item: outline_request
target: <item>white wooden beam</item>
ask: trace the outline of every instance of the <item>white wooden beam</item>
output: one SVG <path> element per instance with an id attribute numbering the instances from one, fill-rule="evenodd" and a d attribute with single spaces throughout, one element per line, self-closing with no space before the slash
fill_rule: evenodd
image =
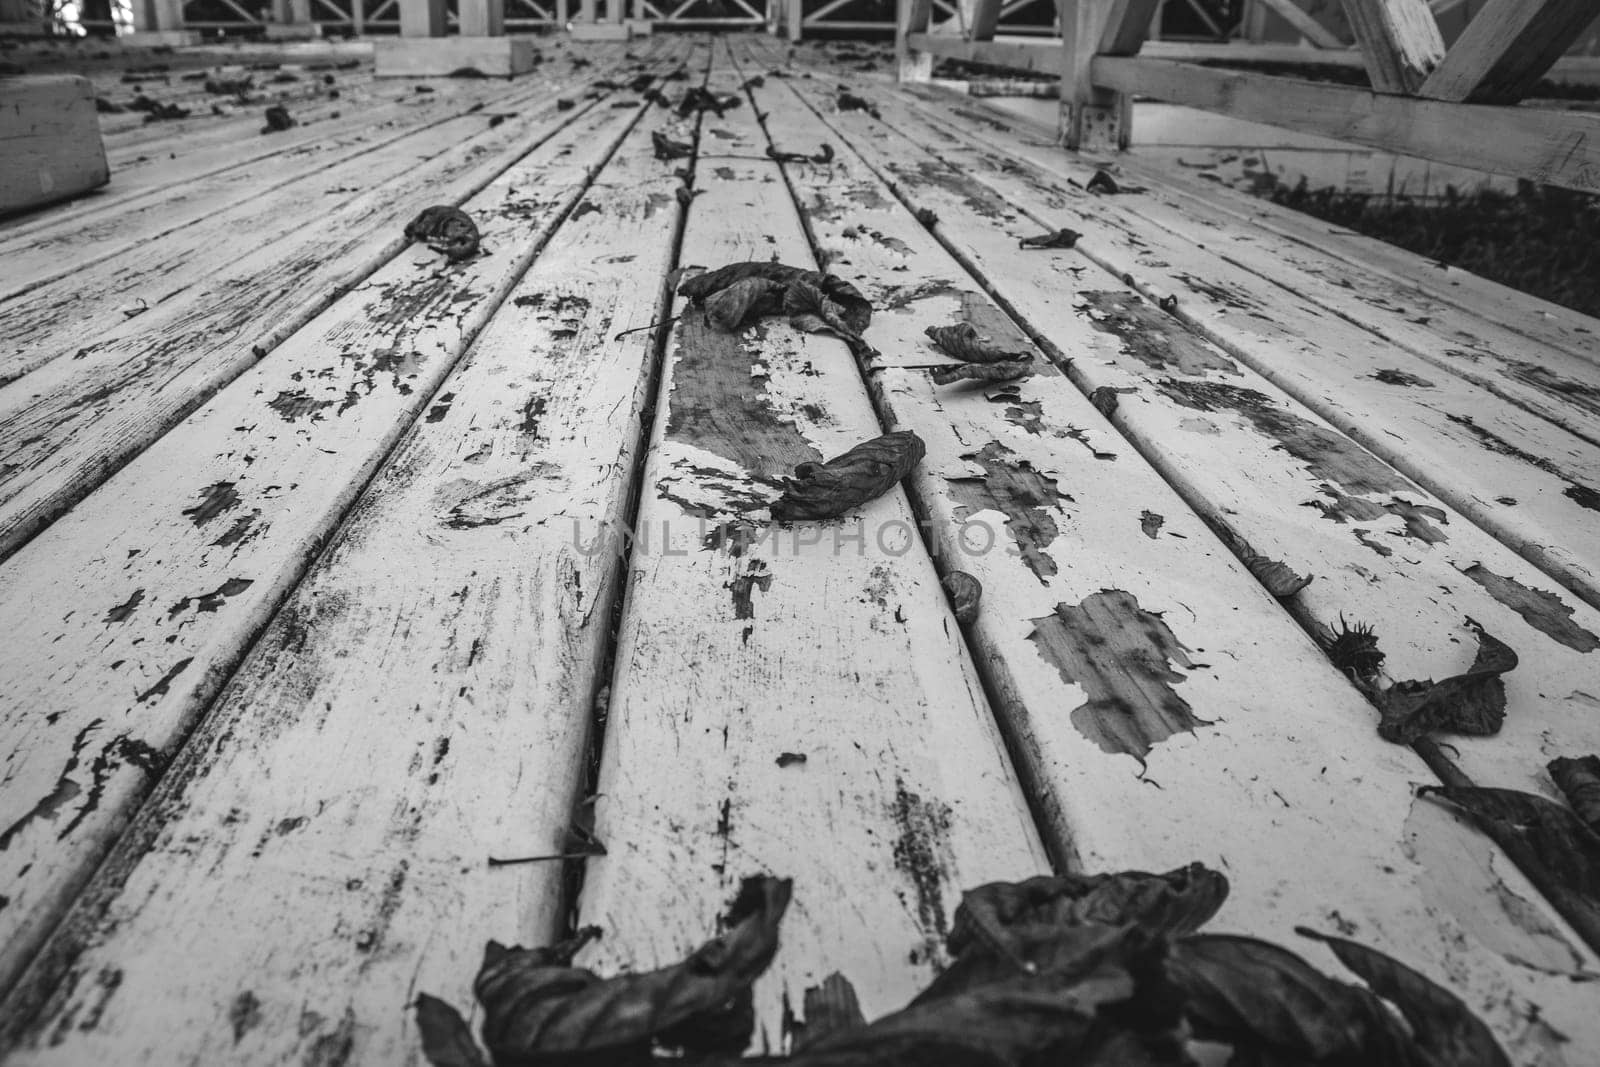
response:
<path id="1" fill-rule="evenodd" d="M 1093 64 L 1094 85 L 1229 114 L 1236 118 L 1265 123 L 1437 161 L 1592 192 L 1600 192 L 1600 117 L 1577 112 L 1455 104 L 1371 92 L 1364 90 L 1140 57 L 1098 57 Z"/>
<path id="2" fill-rule="evenodd" d="M 400 0 L 400 32 L 403 37 L 442 37 L 445 33 L 447 11 L 445 0 Z"/>
<path id="3" fill-rule="evenodd" d="M 1372 86 L 1377 92 L 1414 94 L 1444 56 L 1445 46 L 1436 21 L 1425 0 L 1342 0 L 1345 12 L 1363 52 Z"/>
<path id="4" fill-rule="evenodd" d="M 1330 30 L 1297 5 L 1295 0 L 1258 0 L 1263 6 L 1279 16 L 1306 40 L 1318 48 L 1325 49 L 1335 49 L 1344 47 L 1344 43 Z"/>
<path id="5" fill-rule="evenodd" d="M 1060 139 L 1072 150 L 1111 151 L 1127 147 L 1131 121 L 1131 94 L 1109 93 L 1091 81 L 1089 68 L 1096 53 L 1134 55 L 1142 44 L 1159 0 L 1057 0 L 1063 43 L 1058 60 L 1061 79 Z"/>
<path id="6" fill-rule="evenodd" d="M 928 36 L 932 10 L 931 0 L 898 0 L 895 44 L 898 77 L 900 81 L 927 81 L 931 77 L 932 53 L 914 44 L 914 39 Z"/>
<path id="7" fill-rule="evenodd" d="M 1436 69 L 1421 86 L 1420 95 L 1443 100 L 1512 103 L 1525 96 L 1591 23 L 1600 17 L 1600 4 L 1593 0 L 1492 0 L 1473 17 Z"/>
<path id="8" fill-rule="evenodd" d="M 458 22 L 460 35 L 465 38 L 504 36 L 504 12 L 505 0 L 458 0 Z"/>

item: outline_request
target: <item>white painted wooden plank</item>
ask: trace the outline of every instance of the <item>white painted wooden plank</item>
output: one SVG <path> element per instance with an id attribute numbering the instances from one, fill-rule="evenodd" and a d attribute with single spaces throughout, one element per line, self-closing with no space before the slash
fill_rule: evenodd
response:
<path id="1" fill-rule="evenodd" d="M 601 108 L 588 111 L 465 202 L 482 230 L 487 254 L 451 268 L 421 246 L 394 258 L 233 382 L 0 568 L 0 605 L 8 632 L 26 635 L 9 643 L 0 662 L 0 760 L 4 761 L 0 822 L 7 835 L 0 870 L 10 901 L 0 916 L 0 987 L 7 983 L 57 919 L 154 779 L 367 478 L 531 260 L 542 234 L 576 199 L 636 112 Z"/>
<path id="2" fill-rule="evenodd" d="M 561 226 L 355 506 L 336 539 L 278 613 L 251 654 L 5 1011 L 20 1026 L 26 1007 L 44 1006 L 8 1063 L 297 1063 L 328 1043 L 346 1044 L 345 1065 L 422 1063 L 408 1005 L 420 989 L 468 1006 L 484 940 L 544 944 L 561 930 L 561 863 L 489 868 L 485 858 L 558 852 L 586 771 L 586 740 L 621 575 L 614 554 L 582 552 L 599 527 L 623 525 L 650 381 L 651 335 L 613 336 L 656 319 L 673 248 L 676 179 L 653 159 L 648 123 L 640 122 L 582 200 L 589 205 Z M 109 995 L 95 975 L 122 976 Z"/>
<path id="3" fill-rule="evenodd" d="M 1160 214 L 1159 198 L 1139 196 L 1137 208 L 1075 194 L 1071 210 L 1085 216 L 1138 217 L 1142 277 L 1169 270 L 1181 312 L 1208 307 L 1217 314 L 1206 329 L 1220 331 L 1225 320 L 1230 332 L 1216 335 L 1231 352 L 1321 416 L 1472 519 L 1580 597 L 1600 607 L 1600 545 L 1591 534 L 1594 512 L 1600 508 L 1600 450 L 1450 374 L 1441 374 L 1373 334 L 1306 303 L 1280 297 L 1245 299 L 1261 287 L 1261 280 L 1208 250 L 1227 241 L 1224 225 L 1206 228 L 1208 249 L 1171 233 L 1189 226 L 1176 212 Z M 991 129 L 975 136 L 1005 140 L 1020 158 L 1059 168 L 1060 162 L 1002 131 Z M 1429 380 L 1429 389 L 1406 389 L 1385 380 L 1397 369 Z M 1303 356 L 1290 361 L 1261 354 L 1287 343 Z"/>
<path id="4" fill-rule="evenodd" d="M 901 1006 L 937 972 L 947 925 L 962 890 L 984 881 L 1042 872 L 1047 863 L 974 671 L 899 487 L 834 523 L 771 524 L 765 506 L 795 462 L 835 456 L 880 432 L 855 362 L 840 342 L 770 319 L 736 337 L 711 333 L 698 312 L 670 341 L 638 518 L 651 540 L 632 554 L 600 774 L 596 829 L 610 854 L 588 861 L 579 913 L 606 932 L 580 959 L 587 966 L 645 968 L 680 956 L 703 940 L 743 878 L 763 871 L 796 879 L 780 954 L 755 989 L 758 1047 L 776 1049 L 784 1040 L 784 1005 L 837 969 L 853 983 L 869 1016 Z M 772 256 L 797 266 L 811 266 L 798 219 L 776 166 L 761 157 L 762 137 L 748 106 L 704 119 L 708 156 L 700 165 L 680 262 L 705 268 Z M 757 542 L 706 533 L 740 519 Z M 743 78 L 724 67 L 711 85 L 719 92 L 733 91 Z M 785 751 L 806 758 L 780 767 Z"/>
<path id="5" fill-rule="evenodd" d="M 1077 260 L 1069 253 L 993 254 L 962 242 L 963 263 L 951 257 L 847 147 L 827 174 L 789 167 L 813 232 L 838 272 L 873 279 L 873 297 L 895 309 L 877 318 L 867 336 L 887 355 L 875 380 L 892 426 L 917 430 L 929 442 L 929 460 L 912 476 L 947 566 L 975 574 L 985 590 L 972 640 L 1026 762 L 1023 772 L 1055 837 L 1087 871 L 1129 866 L 1161 870 L 1196 858 L 1227 871 L 1234 891 L 1215 925 L 1294 945 L 1293 925 L 1340 926 L 1445 982 L 1481 1011 L 1519 1063 L 1538 1063 L 1534 1050 L 1518 1049 L 1532 1008 L 1583 1048 L 1600 1038 L 1584 986 L 1523 965 L 1529 954 L 1555 971 L 1595 967 L 1592 957 L 1502 857 L 1482 857 L 1492 875 L 1478 897 L 1450 893 L 1462 866 L 1412 840 L 1421 833 L 1452 831 L 1413 811 L 1412 784 L 1428 772 L 1410 751 L 1381 741 L 1372 729 L 1373 712 L 1168 485 L 1172 464 L 1147 465 L 1069 382 L 1052 368 L 1023 382 L 1011 398 L 931 384 L 918 365 L 947 361 L 921 334 L 925 326 L 967 321 L 1011 346 L 1032 347 L 1028 337 L 992 305 L 963 267 L 1010 269 L 1004 280 L 987 276 L 1053 345 L 1078 354 L 1074 369 L 1098 363 L 1094 337 L 1063 296 L 1084 282 L 1052 264 Z M 1085 633 L 1115 616 L 1114 602 L 1141 626 L 1165 681 L 1132 700 L 1183 702 L 1145 720 L 1174 726 L 1136 763 L 1086 727 L 1095 699 L 1126 695 L 1077 682 L 1040 652 L 1044 639 L 1068 619 Z M 785 136 L 852 145 L 876 165 L 932 158 L 855 113 L 833 115 L 823 88 L 792 80 L 758 90 L 758 105 Z M 975 520 L 998 526 L 1007 516 L 973 506 L 986 467 L 988 493 L 1027 516 L 1036 547 L 1027 554 L 981 550 Z M 958 203 L 942 201 L 935 232 L 949 242 L 1002 221 L 964 219 Z M 791 89 L 804 93 L 834 129 L 783 105 Z M 1021 499 L 994 488 L 1007 475 L 1034 496 Z M 1237 441 L 1224 436 L 1208 446 L 1213 464 Z M 1116 417 L 1120 420 L 1145 405 L 1125 395 Z M 1213 438 L 1179 430 L 1175 436 L 1208 443 Z"/>
<path id="6" fill-rule="evenodd" d="M 163 195 L 77 228 L 0 244 L 7 266 L 0 297 L 0 315 L 11 316 L 15 297 L 68 274 L 98 298 L 103 294 L 99 281 L 88 273 L 88 267 L 199 221 L 221 224 L 229 208 L 276 190 L 286 190 L 270 207 L 285 222 L 298 221 L 296 207 L 305 212 L 327 187 L 342 187 L 342 179 L 316 184 L 332 166 L 468 115 L 474 107 L 480 111 L 492 101 L 497 112 L 525 106 L 541 98 L 532 86 L 515 98 L 500 100 L 481 86 L 475 91 L 435 102 L 431 96 L 423 107 L 395 108 L 383 125 L 366 115 L 363 124 L 331 137 L 328 132 L 243 167 L 236 167 L 168 191 Z M 488 116 L 477 116 L 472 131 L 486 127 Z M 450 143 L 464 142 L 470 134 L 457 132 Z M 304 183 L 297 191 L 287 187 Z M 552 78 L 544 86 L 559 84 Z"/>
<path id="7" fill-rule="evenodd" d="M 337 297 L 345 289 L 404 246 L 403 226 L 426 204 L 461 200 L 578 111 L 527 127 L 520 124 L 484 131 L 478 145 L 488 151 L 435 160 L 408 175 L 410 194 L 398 204 L 388 195 L 362 197 L 326 223 L 322 236 L 336 235 L 325 247 L 301 248 L 286 262 L 275 248 L 258 249 L 219 271 L 205 289 L 128 321 L 72 359 L 47 364 L 0 395 L 0 547 L 15 547 L 176 420 Z"/>
<path id="8" fill-rule="evenodd" d="M 72 75 L 49 74 L 24 76 L 0 75 L 0 140 L 6 147 L 0 158 L 0 214 L 32 209 L 57 200 L 78 196 L 104 184 L 110 176 L 88 80 Z"/>

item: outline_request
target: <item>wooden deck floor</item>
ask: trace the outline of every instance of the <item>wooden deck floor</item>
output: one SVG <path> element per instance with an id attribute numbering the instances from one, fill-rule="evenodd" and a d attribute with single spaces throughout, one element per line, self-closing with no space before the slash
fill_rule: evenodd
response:
<path id="1" fill-rule="evenodd" d="M 902 1004 L 941 966 L 950 915 L 964 888 L 1048 871 L 1215 866 L 1233 887 L 1214 928 L 1271 938 L 1338 969 L 1295 925 L 1354 936 L 1446 983 L 1487 1021 L 1517 1064 L 1589 1064 L 1600 1051 L 1596 954 L 1492 843 L 1415 788 L 1465 780 L 1556 796 L 1544 763 L 1600 749 L 1600 323 L 1189 178 L 1122 161 L 1117 196 L 1084 191 L 1097 167 L 965 98 L 892 85 L 881 49 L 683 35 L 589 47 L 544 41 L 540 71 L 520 81 L 374 82 L 368 65 L 290 103 L 302 125 L 267 137 L 251 110 L 152 124 L 105 116 L 114 183 L 95 197 L 0 225 L 0 754 L 0 1014 L 8 1064 L 422 1063 L 408 1004 L 423 990 L 467 1006 L 484 941 L 541 943 L 582 922 L 606 932 L 580 959 L 598 969 L 656 966 L 702 941 L 744 876 L 766 871 L 796 879 L 781 953 L 757 988 L 758 1046 L 782 1048 L 789 1003 L 834 970 L 852 980 L 869 1018 Z M 1501 733 L 1397 746 L 1377 736 L 1377 711 L 1313 640 L 1344 619 L 1375 628 L 1389 680 L 1446 678 L 1470 667 L 1483 629 L 1517 651 Z M 726 335 L 692 312 L 670 329 L 676 280 L 732 262 L 770 259 L 840 275 L 873 301 L 872 358 L 778 318 Z M 902 428 L 920 435 L 928 453 L 904 485 L 836 523 L 780 526 L 765 511 L 794 467 Z M 1009 387 L 934 386 L 928 326 L 965 323 L 1035 356 L 1036 374 Z M 430 203 L 460 203 L 479 223 L 485 253 L 454 266 L 403 236 L 405 222 Z M 697 83 L 741 105 L 680 118 L 627 86 L 648 76 L 674 100 Z M 983 583 L 977 620 L 958 626 L 939 583 L 953 569 Z M 577 864 L 488 862 L 562 851 L 589 818 L 606 851 Z M 1262 588 L 1262 559 L 1314 579 L 1282 601 Z M 1020 239 L 1067 226 L 1082 234 L 1075 249 L 1022 250 Z M 657 159 L 656 132 L 694 146 L 691 159 Z M 767 151 L 821 153 L 832 159 L 780 164 Z"/>

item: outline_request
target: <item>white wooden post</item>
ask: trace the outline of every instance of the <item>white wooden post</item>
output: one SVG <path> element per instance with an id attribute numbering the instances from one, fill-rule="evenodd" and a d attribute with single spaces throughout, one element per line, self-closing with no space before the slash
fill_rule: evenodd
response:
<path id="1" fill-rule="evenodd" d="M 788 22 L 788 37 L 791 42 L 801 41 L 803 29 L 803 0 L 786 0 L 786 11 Z"/>
<path id="2" fill-rule="evenodd" d="M 148 32 L 176 31 L 181 30 L 183 23 L 182 0 L 137 0 L 133 5 L 135 31 Z"/>
<path id="3" fill-rule="evenodd" d="M 1361 49 L 1372 86 L 1378 92 L 1415 94 L 1446 53 L 1442 35 L 1426 0 L 1342 0 L 1344 9 Z"/>
<path id="4" fill-rule="evenodd" d="M 569 0 L 556 0 L 556 21 L 558 25 L 564 28 L 570 20 L 570 7 Z"/>
<path id="5" fill-rule="evenodd" d="M 1132 56 L 1142 47 L 1160 0 L 1056 0 L 1062 33 L 1061 70 L 1062 75 L 1059 130 L 1060 140 L 1070 149 L 1104 153 L 1127 148 L 1131 133 L 1131 94 L 1095 87 L 1090 73 L 1095 55 Z"/>
<path id="6" fill-rule="evenodd" d="M 596 14 L 596 0 L 580 0 L 580 12 L 578 21 L 583 24 L 593 24 L 597 21 Z"/>
<path id="7" fill-rule="evenodd" d="M 460 37 L 495 37 L 504 35 L 504 0 L 458 0 L 458 26 Z"/>
<path id="8" fill-rule="evenodd" d="M 402 37 L 441 37 L 445 35 L 446 21 L 446 0 L 399 0 L 400 14 L 400 32 Z"/>
<path id="9" fill-rule="evenodd" d="M 930 53 L 910 50 L 907 39 L 910 34 L 928 33 L 932 15 L 932 0 L 898 0 L 896 26 L 896 54 L 898 78 L 904 82 L 926 82 L 931 78 L 932 58 Z"/>

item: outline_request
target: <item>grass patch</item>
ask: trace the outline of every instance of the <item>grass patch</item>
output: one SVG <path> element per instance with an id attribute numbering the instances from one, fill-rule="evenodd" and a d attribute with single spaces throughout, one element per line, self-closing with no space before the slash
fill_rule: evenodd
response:
<path id="1" fill-rule="evenodd" d="M 1600 317 L 1600 196 L 1522 181 L 1515 193 L 1486 190 L 1464 195 L 1450 186 L 1444 197 L 1417 201 L 1405 196 L 1357 194 L 1330 187 L 1311 190 L 1303 180 L 1298 186 L 1277 186 L 1264 194 L 1277 203 L 1592 316 Z"/>

